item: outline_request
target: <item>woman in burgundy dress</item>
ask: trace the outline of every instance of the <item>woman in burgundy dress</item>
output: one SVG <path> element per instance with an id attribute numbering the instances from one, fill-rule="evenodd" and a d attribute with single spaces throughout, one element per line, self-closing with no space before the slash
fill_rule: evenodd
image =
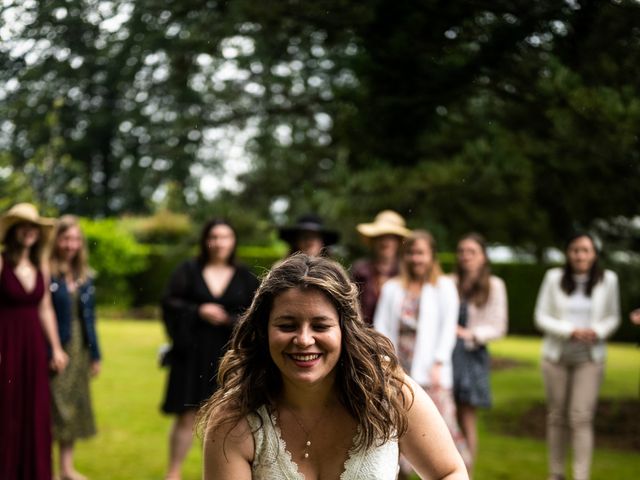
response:
<path id="1" fill-rule="evenodd" d="M 67 362 L 67 356 L 61 348 L 49 295 L 44 294 L 48 287 L 48 274 L 43 270 L 42 255 L 53 225 L 53 220 L 40 217 L 35 207 L 30 204 L 22 203 L 14 206 L 0 218 L 0 241 L 5 246 L 0 262 L 0 475 L 3 480 L 49 480 L 51 476 L 51 430 L 48 364 L 55 371 L 63 370 Z M 51 357 L 49 361 L 47 340 L 51 350 Z"/>

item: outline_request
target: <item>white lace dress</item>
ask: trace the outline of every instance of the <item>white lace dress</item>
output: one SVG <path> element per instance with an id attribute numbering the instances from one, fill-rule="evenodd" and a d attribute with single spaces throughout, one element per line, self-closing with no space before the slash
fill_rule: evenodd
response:
<path id="1" fill-rule="evenodd" d="M 253 433 L 255 448 L 254 460 L 252 466 L 252 480 L 304 480 L 304 476 L 299 471 L 287 449 L 276 422 L 276 417 L 269 414 L 265 406 L 258 408 L 257 414 L 249 415 L 248 421 Z M 339 480 L 396 480 L 398 472 L 398 466 L 399 450 L 397 441 L 393 440 L 386 443 L 381 446 L 369 448 L 365 451 L 350 451 Z M 260 429 L 261 424 L 259 416 L 264 420 Z"/>

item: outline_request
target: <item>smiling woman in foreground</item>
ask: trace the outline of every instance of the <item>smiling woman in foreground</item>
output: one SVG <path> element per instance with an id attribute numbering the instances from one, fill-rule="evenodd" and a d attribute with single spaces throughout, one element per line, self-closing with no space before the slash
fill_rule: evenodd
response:
<path id="1" fill-rule="evenodd" d="M 287 259 L 273 269 L 263 281 L 250 308 L 235 329 L 230 349 L 221 362 L 218 378 L 220 388 L 201 412 L 205 433 L 205 478 L 318 480 L 323 479 L 396 479 L 399 453 L 403 453 L 421 477 L 436 479 L 468 479 L 464 465 L 438 412 L 424 391 L 403 373 L 388 339 L 365 325 L 360 318 L 356 288 L 340 265 L 328 259 L 299 254 Z"/>

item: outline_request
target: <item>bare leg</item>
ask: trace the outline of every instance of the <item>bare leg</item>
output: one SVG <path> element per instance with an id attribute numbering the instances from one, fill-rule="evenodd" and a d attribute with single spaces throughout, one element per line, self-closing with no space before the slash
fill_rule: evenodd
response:
<path id="1" fill-rule="evenodd" d="M 75 470 L 73 458 L 74 450 L 74 441 L 69 442 L 59 442 L 60 477 L 63 480 L 69 479 L 70 480 L 82 480 L 86 478 Z"/>
<path id="2" fill-rule="evenodd" d="M 169 437 L 169 464 L 166 476 L 166 480 L 179 480 L 181 477 L 181 467 L 190 449 L 193 439 L 193 430 L 195 422 L 196 410 L 190 410 L 176 416 Z"/>
<path id="3" fill-rule="evenodd" d="M 478 446 L 477 423 L 477 414 L 476 409 L 474 406 L 466 404 L 457 404 L 457 411 L 458 421 L 468 445 L 471 455 L 472 462 L 475 462 Z"/>

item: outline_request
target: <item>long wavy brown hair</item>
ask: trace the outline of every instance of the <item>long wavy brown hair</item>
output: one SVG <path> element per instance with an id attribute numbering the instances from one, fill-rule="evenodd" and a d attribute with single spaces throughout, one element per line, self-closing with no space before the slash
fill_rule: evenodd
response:
<path id="1" fill-rule="evenodd" d="M 462 268 L 458 260 L 455 267 L 457 279 L 457 285 L 460 297 L 481 307 L 487 303 L 490 293 L 490 285 L 491 271 L 490 262 L 487 253 L 487 246 L 484 237 L 477 233 L 471 232 L 461 237 L 457 244 L 460 245 L 461 241 L 470 240 L 477 244 L 480 248 L 485 260 L 476 278 L 471 282 L 468 281 L 469 274 Z"/>
<path id="2" fill-rule="evenodd" d="M 58 276 L 70 273 L 75 280 L 82 283 L 87 280 L 91 273 L 88 263 L 88 252 L 85 238 L 77 218 L 73 215 L 63 215 L 58 221 L 55 228 L 53 244 L 49 262 L 50 264 L 50 272 L 52 276 Z M 60 236 L 70 229 L 75 227 L 79 230 L 82 242 L 82 246 L 71 262 L 70 268 L 72 272 L 63 271 L 63 265 L 60 258 L 60 253 L 57 248 L 57 243 Z"/>
<path id="3" fill-rule="evenodd" d="M 411 399 L 403 394 L 404 377 L 391 343 L 388 339 L 365 324 L 360 315 L 357 287 L 352 283 L 342 266 L 327 258 L 295 254 L 274 267 L 263 280 L 250 307 L 236 326 L 229 349 L 222 359 L 217 376 L 219 388 L 199 412 L 200 431 L 206 428 L 217 428 L 226 424 L 233 426 L 263 405 L 273 412 L 283 387 L 282 376 L 270 355 L 267 329 L 269 316 L 275 297 L 292 288 L 316 289 L 326 295 L 338 312 L 342 338 L 340 359 L 337 366 L 335 387 L 339 400 L 360 426 L 360 433 L 355 443 L 358 449 L 365 449 L 403 435 L 407 428 L 406 412 L 413 399 L 413 392 L 409 389 Z"/>

